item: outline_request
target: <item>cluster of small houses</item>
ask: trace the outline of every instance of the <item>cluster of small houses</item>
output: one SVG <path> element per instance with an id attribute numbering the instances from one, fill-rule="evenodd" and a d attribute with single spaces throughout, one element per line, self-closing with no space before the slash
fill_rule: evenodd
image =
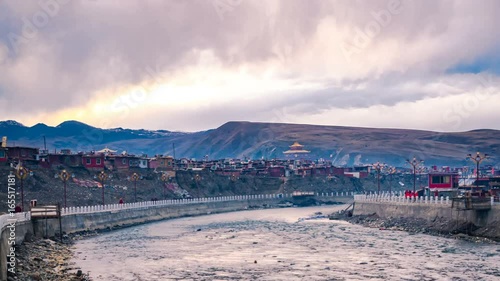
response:
<path id="1" fill-rule="evenodd" d="M 371 165 L 348 167 L 337 167 L 326 161 L 298 159 L 292 159 L 254 160 L 227 159 L 215 160 L 197 160 L 185 158 L 175 159 L 170 156 L 156 155 L 152 157 L 132 155 L 125 152 L 121 153 L 107 148 L 97 151 L 93 151 L 86 153 L 73 153 L 68 149 L 51 152 L 32 147 L 10 146 L 2 146 L 0 150 L 0 164 L 22 163 L 26 166 L 47 168 L 65 166 L 74 168 L 81 167 L 93 171 L 107 170 L 112 171 L 126 171 L 130 169 L 153 169 L 159 171 L 176 171 L 187 170 L 198 171 L 209 170 L 217 174 L 230 177 L 253 176 L 275 177 L 280 178 L 293 176 L 310 177 L 322 177 L 331 178 L 341 176 L 348 177 L 365 178 L 375 171 Z M 427 170 L 418 172 L 428 177 L 427 185 L 428 189 L 443 191 L 455 189 L 461 186 L 471 186 L 477 181 L 469 176 L 468 181 L 464 178 L 462 168 L 455 168 L 445 167 L 439 168 L 435 166 Z M 485 176 L 479 179 L 482 185 L 489 186 L 492 178 L 498 179 L 495 173 L 491 167 L 485 167 L 488 171 L 480 172 Z M 308 153 L 303 149 L 301 145 L 293 144 L 291 150 L 294 154 L 298 152 Z M 401 169 L 400 172 L 411 173 L 411 169 Z"/>
<path id="2" fill-rule="evenodd" d="M 26 166 L 31 167 L 35 166 L 46 168 L 65 166 L 74 168 L 81 167 L 93 171 L 109 170 L 114 171 L 124 171 L 136 168 L 143 169 L 152 169 L 161 171 L 188 170 L 198 171 L 209 170 L 217 174 L 228 176 L 239 176 L 243 175 L 277 177 L 286 177 L 294 175 L 303 176 L 340 176 L 364 178 L 369 175 L 371 166 L 347 167 L 336 167 L 330 164 L 332 163 L 300 159 L 302 160 L 249 160 L 231 159 L 209 160 L 197 160 L 185 158 L 175 159 L 170 156 L 157 155 L 153 157 L 134 155 L 125 152 L 119 153 L 108 148 L 98 151 L 72 153 L 68 148 L 51 152 L 30 147 L 12 146 L 8 147 L 0 147 L 0 163 L 8 164 L 21 162 Z"/>

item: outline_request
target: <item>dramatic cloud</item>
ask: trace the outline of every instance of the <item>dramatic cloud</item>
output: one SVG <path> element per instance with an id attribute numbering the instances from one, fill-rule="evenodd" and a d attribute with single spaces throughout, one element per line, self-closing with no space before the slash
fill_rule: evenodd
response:
<path id="1" fill-rule="evenodd" d="M 192 131 L 213 128 L 231 120 L 265 121 L 408 128 L 455 131 L 483 128 L 500 128 L 496 106 L 500 103 L 499 56 L 496 51 L 500 46 L 500 37 L 496 36 L 500 20 L 497 16 L 500 6 L 499 1 L 413 1 L 405 0 L 355 1 L 299 1 L 277 0 L 264 1 L 230 0 L 143 1 L 55 0 L 26 1 L 4 0 L 0 5 L 0 119 L 15 119 L 28 125 L 43 122 L 54 125 L 71 118 L 101 127 L 125 127 Z"/>

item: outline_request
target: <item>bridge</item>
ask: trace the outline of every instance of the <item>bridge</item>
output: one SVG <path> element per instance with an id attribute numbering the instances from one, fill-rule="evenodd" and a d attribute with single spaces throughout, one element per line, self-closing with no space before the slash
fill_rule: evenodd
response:
<path id="1" fill-rule="evenodd" d="M 60 218 L 49 218 L 37 219 L 33 212 L 33 219 L 30 212 L 6 214 L 0 216 L 1 235 L 0 260 L 0 280 L 7 280 L 7 272 L 10 259 L 9 254 L 11 254 L 9 241 L 15 241 L 16 245 L 20 245 L 28 233 L 38 236 L 48 237 L 85 231 L 112 229 L 116 228 L 161 220 L 190 216 L 205 215 L 215 213 L 238 211 L 265 206 L 270 207 L 276 207 L 283 202 L 293 202 L 293 194 L 259 194 L 257 195 L 241 195 L 186 199 L 180 199 L 149 201 L 133 203 L 70 207 L 60 209 Z M 314 193 L 314 199 L 320 203 L 346 203 L 351 201 L 355 193 L 341 192 L 333 193 Z"/>

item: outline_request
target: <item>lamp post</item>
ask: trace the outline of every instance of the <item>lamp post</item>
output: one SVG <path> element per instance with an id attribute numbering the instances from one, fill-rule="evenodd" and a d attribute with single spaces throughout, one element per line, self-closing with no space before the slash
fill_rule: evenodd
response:
<path id="1" fill-rule="evenodd" d="M 163 181 L 163 191 L 164 199 L 166 199 L 166 188 L 165 183 L 168 179 L 169 178 L 166 173 L 162 173 L 161 178 L 162 183 Z"/>
<path id="2" fill-rule="evenodd" d="M 474 157 L 472 154 L 468 154 L 467 157 L 467 159 L 471 159 L 472 161 L 476 163 L 476 187 L 478 190 L 479 186 L 479 165 L 481 162 L 489 157 L 488 154 L 481 155 L 478 151 Z M 472 191 L 472 185 L 471 187 L 471 193 Z"/>
<path id="3" fill-rule="evenodd" d="M 194 177 L 194 179 L 197 191 L 197 196 L 198 198 L 202 197 L 200 195 L 200 188 L 199 183 L 201 180 L 202 179 L 200 175 L 198 174 L 197 173 Z"/>
<path id="4" fill-rule="evenodd" d="M 469 167 L 465 166 L 462 169 L 462 174 L 463 184 L 464 188 L 466 184 L 466 180 L 468 175 L 468 171 Z"/>
<path id="5" fill-rule="evenodd" d="M 19 180 L 20 178 L 21 184 L 20 183 L 21 191 L 21 207 L 23 212 L 25 212 L 24 205 L 24 189 L 23 185 L 24 180 L 28 177 L 29 172 L 25 167 L 21 166 L 19 166 L 16 171 L 16 175 Z"/>
<path id="6" fill-rule="evenodd" d="M 67 208 L 67 181 L 68 181 L 70 177 L 69 173 L 65 170 L 62 170 L 60 174 L 59 175 L 60 179 L 63 181 L 64 189 L 64 208 Z"/>
<path id="7" fill-rule="evenodd" d="M 134 183 L 134 199 L 136 203 L 137 201 L 137 197 L 136 186 L 137 182 L 139 179 L 139 175 L 137 173 L 133 173 L 131 177 L 131 179 Z"/>
<path id="8" fill-rule="evenodd" d="M 372 165 L 372 166 L 377 172 L 377 195 L 380 195 L 380 173 L 381 171 L 386 165 L 382 163 L 378 162 Z"/>
<path id="9" fill-rule="evenodd" d="M 392 196 L 392 190 L 393 178 L 393 174 L 397 173 L 396 172 L 396 168 L 392 166 L 388 168 L 388 172 L 390 176 L 390 177 L 389 194 L 391 198 Z"/>
<path id="10" fill-rule="evenodd" d="M 416 192 L 416 170 L 418 166 L 424 162 L 423 160 L 417 160 L 414 156 L 412 160 L 407 159 L 406 162 L 410 164 L 413 168 L 413 194 L 417 193 Z"/>
<path id="11" fill-rule="evenodd" d="M 102 189 L 102 205 L 105 205 L 104 188 L 105 189 L 104 183 L 107 178 L 107 174 L 103 171 L 101 171 L 98 176 L 99 180 L 101 181 Z"/>

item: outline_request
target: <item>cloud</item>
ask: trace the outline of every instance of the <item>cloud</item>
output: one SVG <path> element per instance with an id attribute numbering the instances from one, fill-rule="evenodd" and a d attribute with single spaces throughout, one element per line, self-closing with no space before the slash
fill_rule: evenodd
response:
<path id="1" fill-rule="evenodd" d="M 481 107 L 489 108 L 498 95 L 498 73 L 492 65 L 484 66 L 485 62 L 498 60 L 499 37 L 494 36 L 500 23 L 496 15 L 500 4 L 496 1 L 481 2 L 384 0 L 376 1 L 236 1 L 232 0 L 196 1 L 71 1 L 43 0 L 39 2 L 11 1 L 0 2 L 0 111 L 5 118 L 15 119 L 27 124 L 45 122 L 53 125 L 68 119 L 78 119 L 96 126 L 109 127 L 134 127 L 191 130 L 209 129 L 231 120 L 308 122 L 325 124 L 460 130 L 489 126 L 500 129 L 497 124 L 480 122 L 482 118 L 498 118 L 497 114 L 485 111 L 468 119 L 461 117 L 460 125 L 443 126 L 442 108 L 459 107 L 464 97 L 476 97 L 477 88 L 490 89 L 477 100 Z M 490 75 L 488 86 L 484 86 L 478 77 Z M 419 116 L 434 116 L 423 122 Z M 368 118 L 380 114 L 385 117 L 378 119 Z M 463 67 L 482 63 L 482 67 Z"/>

